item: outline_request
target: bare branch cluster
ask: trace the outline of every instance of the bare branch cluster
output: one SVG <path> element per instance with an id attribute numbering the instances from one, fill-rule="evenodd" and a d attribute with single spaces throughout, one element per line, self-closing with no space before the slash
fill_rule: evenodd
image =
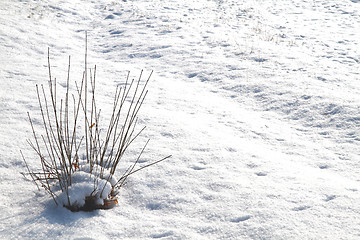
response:
<path id="1" fill-rule="evenodd" d="M 101 111 L 96 104 L 96 65 L 93 70 L 87 70 L 87 51 L 85 55 L 85 68 L 81 82 L 75 82 L 75 93 L 71 94 L 70 81 L 70 56 L 69 59 L 65 93 L 65 98 L 58 100 L 57 94 L 57 80 L 52 78 L 50 60 L 50 54 L 48 49 L 49 93 L 47 94 L 43 86 L 36 85 L 37 96 L 42 119 L 43 134 L 39 136 L 36 132 L 32 118 L 28 112 L 28 117 L 33 135 L 33 140 L 28 140 L 29 144 L 39 157 L 41 164 L 41 171 L 31 171 L 21 151 L 21 154 L 30 176 L 37 186 L 43 188 L 49 193 L 56 204 L 58 204 L 58 197 L 54 189 L 59 188 L 61 193 L 66 193 L 67 199 L 65 206 L 72 210 L 88 210 L 89 206 L 81 208 L 74 207 L 69 196 L 69 189 L 72 184 L 72 176 L 76 171 L 80 171 L 80 157 L 85 158 L 89 169 L 89 174 L 94 179 L 93 184 L 94 192 L 85 199 L 89 202 L 97 195 L 103 196 L 105 185 L 98 185 L 98 179 L 103 179 L 110 182 L 124 154 L 131 144 L 143 131 L 145 127 L 137 131 L 138 115 L 148 92 L 147 86 L 152 74 L 142 83 L 143 71 L 141 71 L 139 78 L 130 80 L 130 72 L 128 73 L 124 84 L 116 88 L 110 121 L 105 129 L 100 122 Z M 119 190 L 124 184 L 128 176 L 140 170 L 163 161 L 171 156 L 167 157 L 137 169 L 135 167 L 148 143 L 149 139 L 134 162 L 122 175 L 116 182 L 112 181 L 110 194 L 104 198 L 110 203 L 116 196 Z M 94 208 L 106 208 L 104 204 Z M 106 175 L 104 171 L 111 173 Z"/>

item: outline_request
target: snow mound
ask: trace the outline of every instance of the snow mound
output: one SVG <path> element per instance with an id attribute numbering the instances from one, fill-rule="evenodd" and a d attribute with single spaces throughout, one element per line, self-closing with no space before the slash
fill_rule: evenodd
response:
<path id="1" fill-rule="evenodd" d="M 71 183 L 68 188 L 68 192 L 65 191 L 61 192 L 60 187 L 56 186 L 54 187 L 60 189 L 55 193 L 58 197 L 58 203 L 68 208 L 73 211 L 77 211 L 81 210 L 88 211 L 101 208 L 102 209 L 110 208 L 116 205 L 117 201 L 114 195 L 114 187 L 117 181 L 110 173 L 110 171 L 99 165 L 94 165 L 91 172 L 89 163 L 84 162 L 77 166 L 77 170 L 71 176 Z"/>

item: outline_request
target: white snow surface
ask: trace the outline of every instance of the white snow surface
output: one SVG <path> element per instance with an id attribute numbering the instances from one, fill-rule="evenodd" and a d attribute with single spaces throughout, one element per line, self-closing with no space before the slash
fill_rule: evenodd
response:
<path id="1" fill-rule="evenodd" d="M 90 171 L 90 165 L 84 161 L 79 164 L 76 170 L 71 176 L 71 184 L 68 189 L 68 192 L 60 190 L 59 185 L 55 183 L 53 189 L 56 196 L 56 200 L 60 206 L 64 206 L 81 207 L 85 205 L 85 198 L 91 196 L 96 199 L 96 204 L 103 205 L 105 199 L 109 199 L 109 196 L 113 186 L 116 184 L 117 180 L 111 176 L 110 171 L 99 166 L 95 164 L 93 167 L 93 171 Z"/>
<path id="2" fill-rule="evenodd" d="M 0 238 L 7 239 L 360 239 L 360 46 L 360 1 L 351 0 L 278 0 L 204 0 L 194 1 L 172 0 L 129 0 L 125 1 L 103 0 L 92 1 L 78 0 L 1 0 L 0 8 Z M 130 176 L 118 196 L 119 205 L 112 209 L 75 213 L 55 204 L 49 196 L 19 174 L 26 171 L 19 152 L 21 148 L 31 168 L 39 167 L 39 160 L 26 142 L 32 135 L 26 112 L 32 115 L 35 127 L 42 125 L 35 89 L 36 84 L 47 84 L 47 48 L 50 47 L 53 75 L 57 77 L 59 91 L 63 89 L 66 78 L 68 55 L 72 55 L 71 79 L 80 81 L 83 67 L 85 30 L 88 32 L 88 67 L 97 65 L 98 103 L 105 112 L 111 108 L 116 85 L 123 83 L 128 69 L 135 79 L 143 68 L 146 74 L 154 70 L 145 104 L 139 113 L 139 125 L 148 127 L 129 150 L 119 167 L 119 174 L 133 163 L 145 141 L 151 139 L 148 147 L 140 160 L 139 167 L 171 154 L 172 158 Z"/>

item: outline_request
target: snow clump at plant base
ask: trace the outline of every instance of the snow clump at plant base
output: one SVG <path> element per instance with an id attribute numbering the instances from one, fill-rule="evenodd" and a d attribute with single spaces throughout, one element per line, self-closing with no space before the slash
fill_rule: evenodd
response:
<path id="1" fill-rule="evenodd" d="M 69 207 L 74 210 L 83 208 L 85 204 L 85 199 L 91 196 L 93 203 L 99 206 L 98 209 L 100 206 L 107 207 L 112 207 L 117 201 L 113 203 L 109 201 L 113 195 L 112 193 L 113 189 L 117 182 L 114 176 L 111 175 L 109 170 L 103 169 L 103 173 L 98 176 L 91 174 L 89 165 L 84 161 L 77 166 L 78 170 L 75 171 L 72 175 L 71 181 L 71 185 L 68 189 L 68 196 L 72 206 L 67 206 L 68 204 L 67 194 L 65 192 L 57 191 L 53 192 L 56 194 L 58 193 L 59 204 L 65 206 Z M 95 164 L 94 168 L 103 168 L 100 166 Z"/>

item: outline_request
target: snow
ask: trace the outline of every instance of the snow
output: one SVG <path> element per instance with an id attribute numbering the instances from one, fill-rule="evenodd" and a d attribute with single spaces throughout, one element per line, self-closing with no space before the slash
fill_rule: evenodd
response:
<path id="1" fill-rule="evenodd" d="M 94 173 L 90 175 L 90 166 L 85 162 L 78 165 L 79 169 L 72 174 L 71 179 L 71 185 L 68 189 L 68 195 L 65 191 L 62 192 L 57 184 L 55 185 L 54 189 L 54 193 L 59 206 L 71 206 L 75 208 L 79 208 L 85 206 L 85 197 L 93 196 L 97 205 L 103 205 L 105 199 L 108 199 L 113 186 L 116 184 L 117 180 L 110 176 L 110 171 L 103 169 L 103 171 L 100 175 L 100 166 L 96 165 L 94 167 Z M 59 188 L 56 192 L 55 187 Z M 94 185 L 96 186 L 94 190 Z"/>
<path id="2" fill-rule="evenodd" d="M 9 239 L 222 239 L 360 239 L 359 201 L 360 161 L 360 48 L 359 1 L 321 0 L 312 1 L 294 0 L 272 1 L 227 0 L 171 1 L 151 0 L 128 1 L 6 0 L 0 2 L 0 191 L 0 238 Z M 143 68 L 145 76 L 154 69 L 147 98 L 139 114 L 139 125 L 148 126 L 126 155 L 119 173 L 133 163 L 146 140 L 152 139 L 139 162 L 140 167 L 170 154 L 172 158 L 130 176 L 118 196 L 118 204 L 114 209 L 75 213 L 55 204 L 49 196 L 19 174 L 26 170 L 19 153 L 20 148 L 33 168 L 39 165 L 38 159 L 25 141 L 32 136 L 26 113 L 30 112 L 37 128 L 42 122 L 36 97 L 35 84 L 47 84 L 47 48 L 50 47 L 53 74 L 60 83 L 66 80 L 68 54 L 72 60 L 71 80 L 82 79 L 85 30 L 88 32 L 89 66 L 97 65 L 97 80 L 100 104 L 105 112 L 111 107 L 116 85 L 123 83 L 128 69 L 135 79 Z"/>

